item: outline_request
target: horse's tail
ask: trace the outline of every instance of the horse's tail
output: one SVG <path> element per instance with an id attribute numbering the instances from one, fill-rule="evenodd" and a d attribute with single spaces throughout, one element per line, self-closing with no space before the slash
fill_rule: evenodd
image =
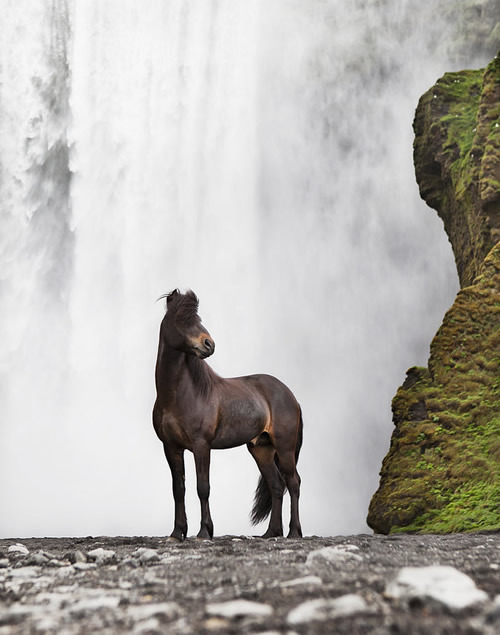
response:
<path id="1" fill-rule="evenodd" d="M 295 460 L 296 464 L 297 464 L 299 456 L 303 441 L 303 424 L 302 411 L 299 404 L 299 425 L 296 445 L 295 456 Z"/>
<path id="2" fill-rule="evenodd" d="M 255 494 L 254 501 L 250 517 L 252 525 L 255 525 L 267 518 L 271 511 L 272 505 L 272 498 L 271 493 L 264 479 L 261 474 L 259 479 Z M 303 423 L 302 412 L 299 405 L 299 423 L 295 453 L 295 459 L 297 464 L 303 440 Z M 280 475 L 283 487 L 283 493 L 286 489 L 284 476 L 279 461 L 278 457 L 275 453 L 274 459 Z"/>

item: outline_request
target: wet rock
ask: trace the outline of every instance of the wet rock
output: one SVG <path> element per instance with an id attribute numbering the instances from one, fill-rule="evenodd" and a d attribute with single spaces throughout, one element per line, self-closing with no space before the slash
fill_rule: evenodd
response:
<path id="1" fill-rule="evenodd" d="M 366 613 L 370 609 L 363 598 L 354 594 L 349 594 L 333 599 L 325 599 L 321 598 L 307 601 L 299 605 L 288 614 L 287 620 L 289 624 L 296 624 L 309 623 L 315 621 L 324 621 L 352 615 L 359 613 Z"/>
<path id="2" fill-rule="evenodd" d="M 453 567 L 447 566 L 430 566 L 426 567 L 406 567 L 399 571 L 395 579 L 387 586 L 385 594 L 389 598 L 401 599 L 410 601 L 418 599 L 423 602 L 433 601 L 441 604 L 452 610 L 460 610 L 486 601 L 488 597 L 484 591 L 478 589 L 471 578 Z"/>
<path id="3" fill-rule="evenodd" d="M 229 619 L 245 617 L 265 617 L 271 615 L 273 612 L 273 608 L 269 605 L 241 599 L 226 602 L 210 604 L 206 606 L 206 614 Z"/>

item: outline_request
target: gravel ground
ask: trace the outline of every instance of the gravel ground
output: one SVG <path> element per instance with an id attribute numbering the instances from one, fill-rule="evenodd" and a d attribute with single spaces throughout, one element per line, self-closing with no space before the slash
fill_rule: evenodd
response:
<path id="1" fill-rule="evenodd" d="M 23 633 L 258 633 L 336 633 L 467 634 L 500 632 L 500 533 L 438 536 L 373 536 L 309 537 L 297 540 L 223 536 L 207 542 L 189 538 L 183 544 L 156 537 L 107 537 L 0 539 L 0 635 Z"/>

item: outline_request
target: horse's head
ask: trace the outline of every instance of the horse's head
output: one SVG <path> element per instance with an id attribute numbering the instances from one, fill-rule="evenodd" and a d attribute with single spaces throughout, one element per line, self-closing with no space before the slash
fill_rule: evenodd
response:
<path id="1" fill-rule="evenodd" d="M 198 314 L 198 297 L 190 290 L 183 294 L 177 289 L 170 293 L 162 297 L 166 298 L 166 313 L 161 325 L 160 337 L 164 339 L 165 343 L 173 349 L 197 356 L 198 358 L 203 359 L 213 354 L 215 349 L 215 343 L 205 327 L 204 327 Z"/>

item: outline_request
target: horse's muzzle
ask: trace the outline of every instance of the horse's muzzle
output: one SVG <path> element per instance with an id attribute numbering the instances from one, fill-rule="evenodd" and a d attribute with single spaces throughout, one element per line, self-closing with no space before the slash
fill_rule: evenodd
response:
<path id="1" fill-rule="evenodd" d="M 214 353 L 215 349 L 215 342 L 211 337 L 207 336 L 203 336 L 197 343 L 195 347 L 196 353 L 201 359 L 205 359 Z"/>

